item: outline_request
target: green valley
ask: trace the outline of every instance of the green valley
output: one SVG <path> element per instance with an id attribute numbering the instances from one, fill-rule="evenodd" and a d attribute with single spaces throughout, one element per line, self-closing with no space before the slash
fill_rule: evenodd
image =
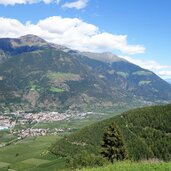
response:
<path id="1" fill-rule="evenodd" d="M 142 171 L 150 170 L 169 171 L 171 158 L 171 85 L 152 72 L 136 65 L 109 52 L 98 53 L 94 52 L 83 52 L 75 50 L 56 44 L 50 43 L 35 35 L 26 35 L 18 38 L 0 38 L 0 170 L 5 171 L 66 171 L 83 169 L 83 170 L 109 170 L 124 171 L 125 169 L 132 171 L 136 169 Z M 112 166 L 110 162 L 114 163 Z"/>
<path id="2" fill-rule="evenodd" d="M 171 146 L 170 119 L 171 105 L 166 105 L 164 106 L 157 106 L 134 109 L 109 119 L 92 124 L 83 128 L 77 127 L 80 130 L 74 130 L 71 132 L 64 132 L 58 135 L 51 135 L 28 137 L 13 143 L 11 145 L 0 148 L 0 167 L 2 171 L 7 171 L 11 170 L 20 171 L 50 171 L 48 170 L 57 171 L 64 170 L 68 171 L 72 168 L 74 170 L 78 168 L 89 167 L 80 171 L 112 170 L 114 169 L 117 171 L 132 171 L 136 170 L 145 171 L 169 171 L 171 167 L 170 161 L 171 159 Z M 115 122 L 124 138 L 124 141 L 127 147 L 128 153 L 128 161 L 116 162 L 111 166 L 107 161 L 102 159 L 100 154 L 102 138 L 109 125 Z M 54 124 L 44 125 L 46 129 L 51 125 L 53 129 L 63 123 L 63 127 L 66 123 L 66 128 L 70 125 L 64 121 L 60 121 L 60 123 L 52 126 Z M 73 126 L 80 121 L 79 119 L 77 122 L 73 122 Z M 43 123 L 38 126 L 42 128 Z"/>

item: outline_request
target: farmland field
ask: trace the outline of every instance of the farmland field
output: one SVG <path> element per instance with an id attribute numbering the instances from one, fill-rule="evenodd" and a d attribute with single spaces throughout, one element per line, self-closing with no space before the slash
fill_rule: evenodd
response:
<path id="1" fill-rule="evenodd" d="M 16 171 L 26 171 L 24 170 L 31 171 L 45 171 L 50 169 L 51 171 L 55 170 L 55 171 L 59 169 L 60 171 L 65 165 L 65 160 L 62 158 L 58 158 L 55 156 L 51 155 L 48 151 L 49 146 L 61 137 L 57 136 L 43 136 L 41 137 L 28 138 L 26 139 L 18 142 L 9 146 L 4 147 L 0 148 L 0 170 L 5 171 L 9 169 Z"/>

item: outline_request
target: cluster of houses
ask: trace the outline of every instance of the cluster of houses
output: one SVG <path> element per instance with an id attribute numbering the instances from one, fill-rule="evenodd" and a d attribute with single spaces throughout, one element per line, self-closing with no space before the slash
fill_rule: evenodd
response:
<path id="1" fill-rule="evenodd" d="M 64 129 L 60 128 L 55 128 L 51 129 L 47 128 L 39 128 L 35 126 L 40 124 L 38 123 L 48 123 L 60 121 L 65 120 L 69 120 L 74 118 L 77 119 L 83 119 L 87 117 L 85 116 L 92 114 L 92 112 L 85 112 L 71 111 L 69 110 L 64 113 L 53 112 L 49 112 L 27 113 L 20 111 L 13 113 L 8 113 L 0 114 L 0 131 L 4 130 L 8 130 L 11 135 L 15 135 L 19 138 L 17 139 L 22 139 L 28 137 L 39 136 L 43 136 L 49 134 L 54 134 L 54 135 L 65 131 Z M 21 128 L 19 129 L 15 126 L 20 126 Z M 22 128 L 25 126 L 26 126 L 26 128 Z M 70 131 L 70 128 L 67 129 Z"/>
<path id="2" fill-rule="evenodd" d="M 18 139 L 22 139 L 28 137 L 43 136 L 48 135 L 46 134 L 50 134 L 55 135 L 59 133 L 64 132 L 64 129 L 57 129 L 57 128 L 50 130 L 49 128 L 45 129 L 39 128 L 29 128 L 27 129 L 23 129 L 18 132 L 13 132 L 16 133 L 18 135 Z"/>

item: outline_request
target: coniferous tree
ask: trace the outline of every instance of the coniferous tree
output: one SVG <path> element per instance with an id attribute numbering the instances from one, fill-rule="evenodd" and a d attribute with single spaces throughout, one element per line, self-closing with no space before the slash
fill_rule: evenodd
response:
<path id="1" fill-rule="evenodd" d="M 127 158 L 127 151 L 125 146 L 124 143 L 123 139 L 118 129 L 114 123 L 113 122 L 111 126 L 109 126 L 109 127 L 105 133 L 104 132 L 102 147 L 102 151 L 101 153 L 103 157 L 108 158 L 106 159 L 112 163 L 115 161 L 122 160 L 123 160 Z"/>

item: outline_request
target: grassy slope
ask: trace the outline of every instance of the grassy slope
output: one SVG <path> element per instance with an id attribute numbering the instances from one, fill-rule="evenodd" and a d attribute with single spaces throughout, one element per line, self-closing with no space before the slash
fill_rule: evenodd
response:
<path id="1" fill-rule="evenodd" d="M 65 170 L 65 162 L 63 159 L 57 158 L 51 155 L 45 155 L 48 146 L 56 140 L 59 140 L 59 137 L 49 136 L 44 136 L 46 137 L 30 138 L 25 140 L 20 142 L 20 143 L 3 148 L 0 149 L 0 170 L 3 171 L 7 171 L 8 166 L 12 169 L 16 171 L 56 171 Z M 83 169 L 80 171 L 113 171 L 111 170 L 120 171 L 167 171 L 171 170 L 171 163 L 139 163 L 123 162 L 119 162 L 115 165 L 111 165 L 104 167 L 100 168 L 88 169 Z M 17 152 L 20 155 L 16 156 Z"/>
<path id="2" fill-rule="evenodd" d="M 116 122 L 120 129 L 124 137 L 127 147 L 128 147 L 129 157 L 131 159 L 139 160 L 153 158 L 158 158 L 164 160 L 171 160 L 171 126 L 170 128 L 171 122 L 171 105 L 167 105 L 165 106 L 161 106 L 147 107 L 139 109 L 132 110 L 123 114 L 107 120 L 100 122 L 96 123 L 68 136 L 63 139 L 59 140 L 56 144 L 52 146 L 51 151 L 56 154 L 63 156 L 72 156 L 79 153 L 84 150 L 90 154 L 92 153 L 99 154 L 102 137 L 106 129 L 112 122 Z"/>
<path id="3" fill-rule="evenodd" d="M 110 165 L 106 167 L 97 168 L 87 169 L 83 169 L 80 171 L 170 171 L 171 169 L 171 163 L 151 163 L 147 162 L 141 163 L 125 162 L 119 162 L 113 165 Z"/>

